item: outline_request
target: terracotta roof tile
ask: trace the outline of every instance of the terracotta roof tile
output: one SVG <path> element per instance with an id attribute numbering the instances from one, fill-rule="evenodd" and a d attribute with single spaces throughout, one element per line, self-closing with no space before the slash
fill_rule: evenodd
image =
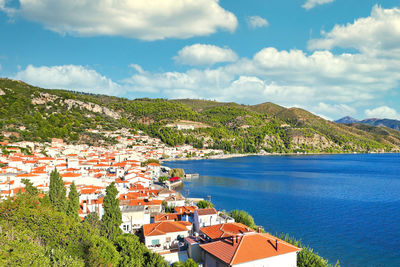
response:
<path id="1" fill-rule="evenodd" d="M 188 231 L 187 227 L 185 226 L 189 226 L 192 224 L 188 222 L 162 221 L 164 222 L 155 223 L 151 224 L 143 225 L 143 232 L 144 236 L 150 236 L 163 235 L 167 233 Z"/>
<path id="2" fill-rule="evenodd" d="M 237 237 L 216 241 L 211 243 L 200 245 L 201 248 L 229 265 L 234 265 L 280 255 L 300 251 L 301 249 L 292 245 L 269 234 L 255 233 L 249 233 L 238 237 L 237 242 L 234 241 Z"/>

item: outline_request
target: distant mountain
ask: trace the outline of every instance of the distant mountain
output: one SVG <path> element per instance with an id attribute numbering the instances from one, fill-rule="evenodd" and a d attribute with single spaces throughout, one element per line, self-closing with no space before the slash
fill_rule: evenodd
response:
<path id="1" fill-rule="evenodd" d="M 369 119 L 366 119 L 361 121 L 361 123 L 370 125 L 375 126 L 384 126 L 400 131 L 400 122 L 399 120 L 387 119 L 382 119 L 373 118 Z"/>
<path id="2" fill-rule="evenodd" d="M 174 100 L 141 98 L 132 100 L 104 95 L 87 94 L 63 90 L 50 90 L 32 86 L 23 82 L 0 78 L 0 141 L 6 140 L 16 142 L 24 140 L 28 141 L 49 142 L 53 138 L 60 138 L 69 143 L 80 143 L 100 145 L 112 144 L 117 141 L 104 131 L 117 131 L 122 128 L 130 128 L 132 132 L 142 131 L 149 136 L 160 138 L 161 141 L 171 146 L 189 144 L 199 148 L 205 147 L 224 150 L 233 153 L 254 153 L 258 152 L 281 153 L 294 153 L 299 152 L 320 153 L 366 152 L 400 151 L 400 132 L 386 127 L 377 127 L 369 124 L 380 125 L 387 122 L 376 120 L 363 124 L 347 119 L 351 124 L 342 124 L 328 121 L 300 108 L 287 108 L 268 102 L 255 105 L 242 105 L 236 103 L 194 99 L 178 99 Z M 194 129 L 180 130 L 176 125 L 181 124 L 192 125 Z"/>
<path id="3" fill-rule="evenodd" d="M 335 121 L 336 123 L 345 124 L 350 124 L 359 123 L 378 127 L 383 126 L 396 130 L 400 131 L 400 120 L 386 119 L 373 118 L 365 119 L 360 121 L 353 118 L 349 116 L 347 116 Z"/>
<path id="4" fill-rule="evenodd" d="M 335 121 L 336 123 L 345 124 L 358 123 L 359 121 L 349 116 L 345 116 L 347 117 L 344 117 L 340 119 Z"/>

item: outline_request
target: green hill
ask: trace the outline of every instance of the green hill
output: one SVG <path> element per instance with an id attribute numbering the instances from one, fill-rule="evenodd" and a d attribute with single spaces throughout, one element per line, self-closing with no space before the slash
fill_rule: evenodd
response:
<path id="1" fill-rule="evenodd" d="M 339 124 L 325 120 L 305 110 L 297 108 L 285 108 L 269 102 L 251 106 L 206 100 L 190 99 L 179 99 L 175 100 L 142 98 L 133 100 L 103 95 L 87 94 L 63 90 L 48 90 L 29 85 L 24 82 L 0 78 L 0 128 L 2 132 L 0 139 L 9 139 L 13 141 L 27 140 L 43 142 L 47 142 L 54 137 L 61 138 L 70 143 L 107 144 L 116 143 L 114 139 L 106 137 L 101 132 L 129 128 L 133 131 L 140 130 L 153 137 L 158 137 L 168 145 L 191 144 L 199 148 L 204 147 L 223 149 L 228 152 L 249 153 L 264 151 L 274 153 L 313 152 L 312 153 L 387 151 L 399 151 L 400 141 L 400 132 L 381 127 Z M 174 126 L 183 120 L 187 124 L 193 123 L 194 129 L 180 131 Z M 87 129 L 98 129 L 99 134 Z"/>

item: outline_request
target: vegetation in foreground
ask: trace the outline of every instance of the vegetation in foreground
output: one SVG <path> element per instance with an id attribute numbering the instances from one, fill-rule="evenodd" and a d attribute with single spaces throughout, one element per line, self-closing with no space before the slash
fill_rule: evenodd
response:
<path id="1" fill-rule="evenodd" d="M 160 255 L 150 251 L 140 242 L 138 237 L 130 234 L 122 234 L 118 224 L 120 216 L 118 200 L 115 196 L 115 187 L 113 183 L 107 189 L 107 194 L 104 200 L 105 208 L 105 216 L 101 222 L 96 213 L 89 214 L 83 223 L 76 216 L 78 211 L 75 205 L 73 188 L 68 196 L 72 197 L 67 199 L 65 193 L 59 191 L 59 175 L 55 170 L 51 175 L 50 193 L 39 198 L 39 194 L 30 183 L 26 181 L 26 188 L 25 193 L 19 193 L 15 198 L 6 200 L 0 203 L 0 266 L 138 266 L 169 266 Z M 181 267 L 193 267 L 198 265 L 190 260 L 184 263 L 178 263 L 173 266 Z"/>

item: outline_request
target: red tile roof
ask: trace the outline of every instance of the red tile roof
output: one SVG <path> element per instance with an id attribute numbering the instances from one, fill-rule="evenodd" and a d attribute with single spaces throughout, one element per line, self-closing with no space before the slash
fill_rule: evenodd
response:
<path id="1" fill-rule="evenodd" d="M 239 237 L 237 242 L 234 243 L 235 237 L 200 245 L 201 248 L 227 264 L 232 265 L 248 262 L 289 253 L 300 251 L 301 249 L 292 245 L 273 236 L 268 234 L 254 233 L 249 233 Z"/>
<path id="2" fill-rule="evenodd" d="M 212 215 L 217 214 L 217 210 L 216 212 L 215 208 L 207 208 L 203 209 L 197 209 L 196 211 L 199 216 L 206 215 Z"/>
<path id="3" fill-rule="evenodd" d="M 200 228 L 200 231 L 212 239 L 218 239 L 237 235 L 249 232 L 254 232 L 252 229 L 245 225 L 240 223 L 227 223 L 223 224 L 220 224 L 207 227 L 204 227 Z"/>
<path id="4" fill-rule="evenodd" d="M 185 226 L 190 226 L 191 224 L 190 222 L 178 221 L 180 222 L 170 221 L 162 221 L 164 222 L 160 222 L 151 224 L 143 225 L 143 232 L 144 236 L 150 236 L 165 235 L 166 233 L 179 232 L 188 231 L 187 227 Z"/>
<path id="5" fill-rule="evenodd" d="M 180 219 L 181 214 L 173 213 L 163 213 L 154 216 L 154 222 L 169 221 L 179 221 Z"/>

